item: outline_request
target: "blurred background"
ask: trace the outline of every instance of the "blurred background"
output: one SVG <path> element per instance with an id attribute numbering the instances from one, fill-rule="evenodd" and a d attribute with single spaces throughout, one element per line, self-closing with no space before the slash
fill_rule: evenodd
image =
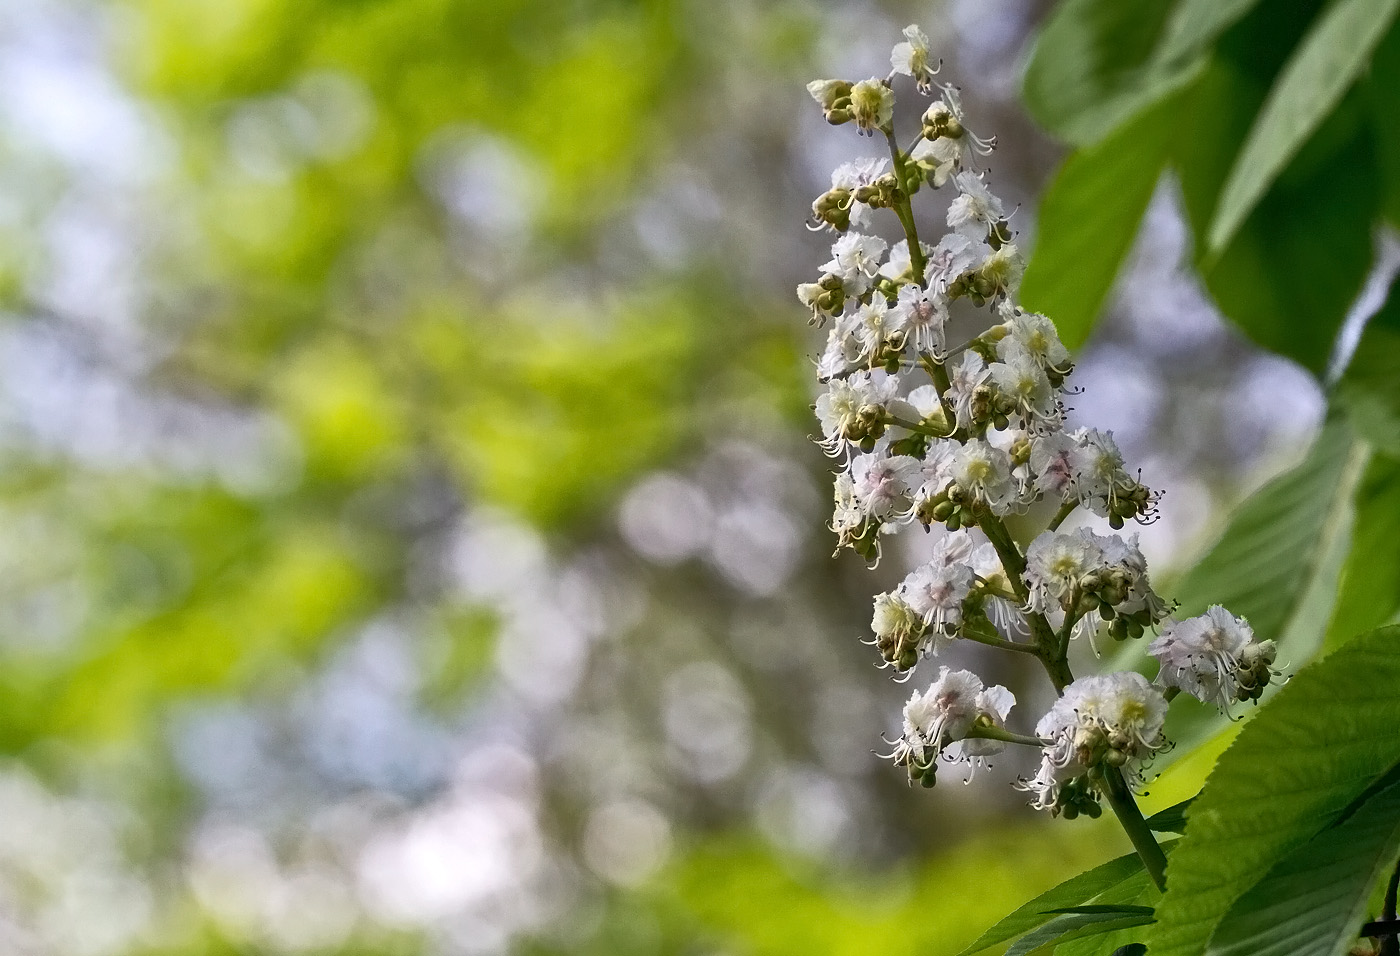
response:
<path id="1" fill-rule="evenodd" d="M 1026 767 L 1010 755 L 965 789 L 951 772 L 926 793 L 876 757 L 905 697 L 862 646 L 871 595 L 898 580 L 927 545 L 908 534 L 872 575 L 850 553 L 831 559 L 829 463 L 812 443 L 813 357 L 823 344 L 792 292 L 826 258 L 829 239 L 802 226 L 836 163 L 872 152 L 850 128 L 829 129 L 803 87 L 813 77 L 883 75 L 902 27 L 921 23 L 979 134 L 998 136 L 991 177 L 1029 243 L 1041 187 L 1064 154 L 1019 105 L 1028 42 L 1051 5 L 1020 0 L 829 4 L 788 0 L 11 0 L 0 7 L 0 951 L 88 956 L 159 953 L 612 954 L 951 953 L 1031 894 L 1127 848 L 1111 822 L 1050 823 L 1007 785 Z M 1324 415 L 1316 378 L 1230 332 L 1193 276 L 1178 190 L 1169 177 L 1158 187 L 1106 311 L 1076 370 L 1075 422 L 1111 429 L 1148 484 L 1166 491 L 1162 521 L 1141 531 L 1159 583 L 1202 551 L 1232 503 L 1300 456 Z M 1014 688 L 1031 716 L 1048 701 L 1019 663 L 960 649 L 948 659 Z M 1186 760 L 1145 803 L 1152 810 L 1192 793 L 1205 770 Z M 1352 312 L 1379 304 L 1376 282 Z"/>

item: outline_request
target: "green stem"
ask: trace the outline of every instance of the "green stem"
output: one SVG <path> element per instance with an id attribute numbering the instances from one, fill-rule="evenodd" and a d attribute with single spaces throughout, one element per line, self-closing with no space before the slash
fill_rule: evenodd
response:
<path id="1" fill-rule="evenodd" d="M 1132 843 L 1158 890 L 1166 891 L 1166 857 L 1147 824 L 1119 769 L 1107 765 L 1103 770 L 1104 791 L 1113 810 Z"/>
<path id="2" fill-rule="evenodd" d="M 1010 584 L 1023 607 L 1029 603 L 1029 592 L 1024 582 L 1025 560 L 1001 519 L 995 515 L 985 514 L 978 523 L 997 552 Z M 1025 616 L 1031 629 L 1034 645 L 1057 691 L 1061 692 L 1075 679 L 1059 647 L 1057 635 L 1043 614 L 1035 612 L 1026 612 Z"/>
<path id="3" fill-rule="evenodd" d="M 1001 519 L 993 514 L 984 514 L 978 522 L 997 552 L 1009 582 L 1018 600 L 1023 604 L 1028 603 L 1029 593 L 1023 577 L 1026 567 L 1024 559 Z"/>
<path id="4" fill-rule="evenodd" d="M 930 376 L 940 396 L 944 397 L 951 388 L 951 382 L 945 364 L 928 353 L 920 353 L 920 362 Z"/>
<path id="5" fill-rule="evenodd" d="M 966 628 L 958 632 L 961 638 L 969 640 L 989 646 L 1031 654 L 1037 656 L 1041 655 L 1037 645 L 1012 642 L 1001 638 L 981 634 Z"/>
<path id="6" fill-rule="evenodd" d="M 912 422 L 899 417 L 886 414 L 883 419 L 886 424 L 903 428 L 916 433 L 935 438 L 947 438 L 948 436 L 943 433 L 919 423 Z"/>
<path id="7" fill-rule="evenodd" d="M 951 382 L 944 364 L 927 352 L 920 352 L 918 362 L 929 376 L 934 386 L 946 419 L 950 427 L 956 427 L 956 415 L 947 394 L 951 387 Z M 955 430 L 954 437 L 958 436 Z"/>
<path id="8" fill-rule="evenodd" d="M 1070 501 L 1063 504 L 1047 526 L 1047 530 L 1052 531 L 1056 531 L 1061 525 L 1078 506 L 1078 501 Z"/>
<path id="9" fill-rule="evenodd" d="M 859 372 L 868 372 L 872 370 L 869 364 L 855 364 L 837 372 L 825 378 L 818 377 L 817 381 L 821 384 L 827 384 L 833 381 L 846 379 Z M 901 368 L 915 368 L 915 363 L 908 360 L 901 360 Z"/>
<path id="10" fill-rule="evenodd" d="M 1067 613 L 1056 639 L 1056 655 L 1061 658 L 1067 658 L 1069 645 L 1074 627 L 1082 615 Z M 1077 601 L 1078 589 L 1074 590 L 1073 595 Z"/>
<path id="11" fill-rule="evenodd" d="M 904 229 L 910 253 L 911 263 L 920 286 L 923 287 L 926 262 L 918 237 L 909 194 L 905 186 L 907 182 L 904 159 L 891 130 L 887 129 L 885 133 L 889 144 L 895 172 L 899 187 L 894 209 Z"/>
<path id="12" fill-rule="evenodd" d="M 980 727 L 975 725 L 965 736 L 972 738 L 990 739 L 1040 748 L 1045 747 L 1048 742 L 1036 737 L 1016 734 L 999 727 Z"/>

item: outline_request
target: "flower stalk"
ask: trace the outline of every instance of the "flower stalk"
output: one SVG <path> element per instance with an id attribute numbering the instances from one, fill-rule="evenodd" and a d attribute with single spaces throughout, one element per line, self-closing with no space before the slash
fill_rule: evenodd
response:
<path id="1" fill-rule="evenodd" d="M 1120 824 L 1129 838 L 1158 890 L 1166 891 L 1166 857 L 1141 812 L 1119 769 L 1109 766 L 1104 768 L 1105 795 Z"/>

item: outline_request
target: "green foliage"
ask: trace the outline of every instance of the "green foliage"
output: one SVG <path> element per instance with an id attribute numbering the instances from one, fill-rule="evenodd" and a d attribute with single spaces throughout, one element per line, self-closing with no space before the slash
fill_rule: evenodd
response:
<path id="1" fill-rule="evenodd" d="M 1400 111 L 1395 108 L 1394 91 L 1400 88 L 1400 24 L 1396 24 L 1381 42 L 1375 53 L 1370 74 L 1365 83 L 1365 89 L 1368 120 L 1373 130 L 1378 163 L 1383 175 L 1383 213 L 1391 226 L 1400 226 Z"/>
<path id="2" fill-rule="evenodd" d="M 1066 314 L 1072 339 L 1086 337 L 1142 212 L 1141 193 L 1156 177 L 1159 136 L 1171 144 L 1166 164 L 1177 172 L 1194 234 L 1197 268 L 1220 309 L 1253 340 L 1323 375 L 1338 328 L 1372 260 L 1372 227 L 1381 208 L 1382 181 L 1394 181 L 1398 150 L 1393 107 L 1380 106 L 1386 94 L 1376 80 L 1369 85 L 1370 108 L 1356 86 L 1376 51 L 1378 76 L 1390 76 L 1396 41 L 1380 42 L 1396 11 L 1389 0 L 1352 0 L 1319 19 L 1317 5 L 1294 0 L 1178 4 L 1170 10 L 1085 0 L 1062 5 L 1042 31 L 1026 74 L 1025 100 L 1040 123 L 1073 145 L 1115 146 L 1125 162 L 1089 164 L 1093 151 L 1074 153 L 1046 200 L 1044 235 L 1028 268 L 1031 291 Z M 1175 102 L 1167 131 L 1145 125 L 1164 102 Z M 1084 279 L 1071 289 L 1062 265 L 1069 260 Z M 1082 253 L 1097 231 L 1099 241 L 1091 257 Z M 1302 275 L 1325 275 L 1327 282 L 1299 282 Z M 1139 170 L 1126 165 L 1129 154 L 1143 164 Z M 1096 195 L 1101 208 L 1086 209 Z M 1080 216 L 1067 224 L 1066 210 Z"/>
<path id="3" fill-rule="evenodd" d="M 1155 832 L 1169 832 L 1181 834 L 1185 832 L 1188 810 L 1196 798 L 1193 797 L 1165 809 L 1147 818 L 1146 822 L 1151 830 Z"/>
<path id="4" fill-rule="evenodd" d="M 1257 6 L 1260 0 L 1179 0 L 1171 14 L 1162 43 L 1153 56 L 1162 63 L 1174 63 L 1194 56 L 1215 41 L 1219 35 Z"/>
<path id="5" fill-rule="evenodd" d="M 1212 937 L 1206 956 L 1260 956 L 1274 953 L 1295 956 L 1341 956 L 1353 946 L 1373 887 L 1390 873 L 1400 855 L 1400 783 L 1391 783 L 1336 825 L 1321 832 L 1286 857 L 1233 905 Z"/>
<path id="6" fill-rule="evenodd" d="M 1209 233 L 1208 245 L 1213 252 L 1224 248 L 1270 185 L 1338 103 L 1344 93 L 1366 67 L 1372 53 L 1400 9 L 1398 0 L 1341 0 L 1329 9 L 1284 66 L 1259 114 L 1225 184 Z"/>
<path id="7" fill-rule="evenodd" d="M 1335 612 L 1328 628 L 1326 642 L 1329 649 L 1360 633 L 1390 621 L 1400 607 L 1400 284 L 1395 284 L 1382 308 L 1371 318 L 1334 393 L 1334 401 L 1345 409 L 1358 434 L 1375 449 L 1356 493 L 1352 545 L 1342 574 Z"/>
<path id="8" fill-rule="evenodd" d="M 1369 321 L 1345 371 L 1335 389 L 1337 402 L 1345 407 L 1358 432 L 1370 443 L 1392 455 L 1400 455 L 1400 281 L 1393 284 L 1385 303 Z"/>
<path id="9" fill-rule="evenodd" d="M 689 916 L 692 936 L 702 926 L 717 948 L 763 956 L 820 952 L 840 956 L 860 956 L 873 952 L 899 956 L 937 956 L 958 952 L 972 928 L 985 925 L 1028 887 L 1048 884 L 1090 861 L 1099 850 L 1098 839 L 1082 830 L 1035 829 L 984 831 L 919 864 L 912 872 L 891 874 L 888 882 L 875 885 L 831 885 L 818 870 L 779 858 L 757 843 L 735 839 L 713 840 L 700 845 L 677 865 L 667 882 L 678 903 Z"/>
<path id="10" fill-rule="evenodd" d="M 1099 898 L 1102 903 L 1117 906 L 1138 915 L 1138 920 L 1120 925 L 1101 924 L 1100 931 L 1065 940 L 1054 947 L 1058 956 L 1102 956 L 1118 947 L 1141 939 L 1144 931 L 1140 928 L 1148 924 L 1145 915 L 1154 909 L 1161 895 L 1144 870 L 1103 893 Z M 1176 843 L 1167 843 L 1162 846 L 1169 853 Z"/>
<path id="11" fill-rule="evenodd" d="M 1351 522 L 1351 496 L 1365 459 L 1365 449 L 1357 444 L 1347 420 L 1335 416 L 1323 429 L 1303 463 L 1265 485 L 1234 511 L 1219 540 L 1174 589 L 1184 617 L 1201 613 L 1211 604 L 1221 604 L 1249 620 L 1258 638 L 1280 640 L 1297 617 L 1309 611 L 1308 601 L 1325 606 L 1320 611 L 1324 621 L 1334 602 L 1329 571 L 1335 572 L 1327 558 L 1340 540 L 1344 542 Z"/>
<path id="12" fill-rule="evenodd" d="M 1119 269 L 1136 236 L 1140 222 L 1168 156 L 1179 98 L 1170 96 L 1098 142 L 1075 151 L 1056 173 L 1041 200 L 1036 251 L 1028 264 L 1021 291 L 1023 305 L 1054 317 L 1062 341 L 1073 350 L 1083 345 L 1105 303 Z"/>
<path id="13" fill-rule="evenodd" d="M 1172 6 L 1168 0 L 1129 5 L 1109 0 L 1070 0 L 1059 5 L 1037 37 L 1024 80 L 1023 97 L 1028 110 L 1043 126 L 1076 145 L 1093 143 L 1120 123 L 1184 81 L 1190 73 L 1157 77 L 1150 57 Z"/>
<path id="14" fill-rule="evenodd" d="M 1158 956 L 1201 952 L 1229 910 L 1267 871 L 1335 820 L 1358 796 L 1400 760 L 1400 738 L 1393 733 L 1400 711 L 1394 688 L 1400 680 L 1400 655 L 1395 654 L 1400 628 L 1383 628 L 1353 641 L 1325 659 L 1301 670 L 1244 729 L 1219 761 L 1191 811 L 1191 825 L 1169 863 L 1167 890 L 1156 910 L 1158 922 L 1149 932 L 1149 949 Z"/>
<path id="15" fill-rule="evenodd" d="M 1051 920 L 1057 910 L 1098 899 L 1107 891 L 1144 872 L 1142 860 L 1134 853 L 1117 858 L 1083 873 L 1038 896 L 995 924 L 957 955 L 969 956 L 1001 942 L 1022 936 Z"/>
<path id="16" fill-rule="evenodd" d="M 1006 956 L 1026 956 L 1030 953 L 1059 951 L 1058 943 L 1079 939 L 1096 937 L 1113 931 L 1143 926 L 1153 922 L 1149 909 L 1147 915 L 1136 913 L 1127 914 L 1111 908 L 1101 912 L 1070 914 L 1057 916 L 1020 939 L 1006 951 Z"/>
<path id="17" fill-rule="evenodd" d="M 1351 113 L 1336 113 L 1315 139 L 1329 154 L 1322 160 L 1304 153 L 1256 207 L 1222 252 L 1204 255 L 1205 242 L 1197 241 L 1198 262 L 1205 284 L 1223 313 L 1255 343 L 1296 361 L 1320 377 L 1325 373 L 1337 333 L 1370 268 L 1373 246 L 1371 229 L 1377 207 L 1377 182 L 1370 144 L 1364 130 L 1352 126 Z M 1193 213 L 1189 196 L 1206 185 L 1213 209 L 1221 168 L 1234 158 L 1230 140 L 1206 131 L 1202 140 L 1189 146 L 1177 162 L 1197 237 L 1204 235 L 1207 221 Z M 1237 104 L 1213 99 L 1212 92 L 1224 92 L 1205 85 L 1192 109 L 1233 113 Z M 1329 277 L 1325 283 L 1299 282 L 1299 276 L 1316 273 Z M 1347 169 L 1347 176 L 1337 176 L 1335 169 Z M 1216 154 L 1197 166 L 1209 151 Z"/>
<path id="18" fill-rule="evenodd" d="M 1387 454 L 1372 454 L 1356 494 L 1355 515 L 1351 535 L 1351 545 L 1339 583 L 1334 612 L 1327 628 L 1324 649 L 1331 650 L 1359 634 L 1389 622 L 1400 609 L 1400 461 Z"/>

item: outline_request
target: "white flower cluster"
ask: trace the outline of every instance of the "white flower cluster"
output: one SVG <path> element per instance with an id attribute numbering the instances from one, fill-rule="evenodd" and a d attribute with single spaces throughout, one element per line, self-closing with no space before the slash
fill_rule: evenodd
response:
<path id="1" fill-rule="evenodd" d="M 1057 529 L 1079 507 L 1121 530 L 1128 520 L 1153 521 L 1157 496 L 1129 472 L 1110 432 L 1065 428 L 1064 390 L 1073 362 L 1049 318 L 1020 309 L 1014 300 L 1024 266 L 1005 207 L 973 164 L 995 144 L 968 131 L 960 98 L 952 86 L 935 87 L 927 37 L 913 25 L 892 52 L 890 77 L 859 81 L 819 80 L 807 87 L 829 121 L 886 137 L 890 156 L 844 164 L 812 207 L 813 227 L 837 234 L 819 278 L 796 289 L 817 324 L 832 323 L 817 371 L 826 388 L 815 403 L 825 451 L 842 466 L 835 479 L 832 528 L 838 543 L 875 562 L 882 536 L 912 525 L 944 526 L 930 559 L 873 602 L 872 641 L 886 665 L 904 674 L 960 637 L 1039 656 L 1062 695 L 1026 742 L 1043 748 L 1040 771 L 1022 786 L 1036 794 L 1035 805 L 1068 815 L 1097 812 L 1106 768 L 1135 784 L 1145 762 L 1164 745 L 1163 722 L 1170 698 L 1181 690 L 1225 708 L 1233 701 L 1256 699 L 1273 677 L 1273 643 L 1255 641 L 1246 623 L 1218 607 L 1188 621 L 1169 621 L 1169 606 L 1152 588 L 1137 537 Z M 1016 738 L 1003 728 L 1014 699 L 1003 687 L 986 688 L 974 674 L 942 668 L 936 682 L 906 705 L 903 733 L 890 756 L 916 779 L 931 786 L 937 756 L 976 761 Z M 1119 642 L 1161 628 L 1150 649 L 1162 664 L 1156 686 L 1132 671 L 1074 680 L 1065 657 L 1072 638 L 1107 632 Z M 922 94 L 940 94 L 924 112 L 915 144 L 902 150 L 894 137 L 895 76 L 911 77 Z M 935 245 L 919 241 L 911 199 L 920 191 L 952 185 L 944 235 Z M 1002 520 L 1045 501 L 1058 509 L 1048 528 L 1021 551 Z M 955 309 L 982 318 L 982 332 L 954 348 L 947 330 Z M 893 244 L 870 231 L 881 208 L 894 212 L 905 238 Z"/>
<path id="2" fill-rule="evenodd" d="M 1093 637 L 1102 622 L 1110 622 L 1110 633 L 1118 640 L 1141 637 L 1145 629 L 1159 623 L 1167 614 L 1167 605 L 1152 589 L 1148 580 L 1146 561 L 1138 547 L 1136 534 L 1126 541 L 1119 535 L 1100 536 L 1085 528 L 1068 535 L 1046 530 L 1027 547 L 1025 580 L 1029 588 L 1029 608 L 1048 614 L 1052 624 L 1068 617 L 1077 619 L 1072 627 Z"/>
<path id="3" fill-rule="evenodd" d="M 1158 681 L 1165 687 L 1179 689 L 1226 712 L 1233 702 L 1257 701 L 1277 673 L 1273 669 L 1277 648 L 1272 640 L 1257 641 L 1247 621 L 1218 606 L 1211 606 L 1204 615 L 1165 625 L 1148 650 L 1160 663 Z"/>
<path id="4" fill-rule="evenodd" d="M 914 692 L 904 707 L 903 734 L 889 756 L 896 764 L 907 768 L 911 782 L 916 780 L 930 788 L 935 782 L 936 758 L 942 753 L 950 758 L 975 764 L 1002 751 L 1006 745 L 1002 740 L 970 734 L 1004 728 L 1005 720 L 1015 702 L 1014 694 L 1001 685 L 986 687 L 977 676 L 966 670 L 953 671 L 943 666 L 939 678 L 922 693 Z"/>
<path id="5" fill-rule="evenodd" d="M 1081 811 L 1097 817 L 1097 802 L 1082 784 L 1089 772 L 1103 764 L 1124 770 L 1129 783 L 1136 782 L 1141 763 L 1165 745 L 1163 730 L 1168 703 L 1161 691 L 1136 672 L 1120 672 L 1081 678 L 1071 683 L 1036 727 L 1036 735 L 1046 741 L 1038 774 L 1022 786 L 1036 794 L 1035 806 L 1042 809 L 1059 809 L 1071 818 Z"/>

